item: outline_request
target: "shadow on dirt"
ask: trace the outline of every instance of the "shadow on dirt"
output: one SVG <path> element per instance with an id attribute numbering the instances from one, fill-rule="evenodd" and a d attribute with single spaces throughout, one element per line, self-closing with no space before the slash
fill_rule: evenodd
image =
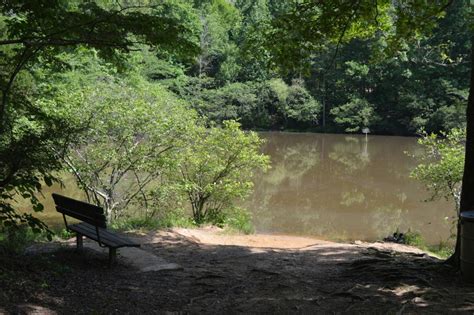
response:
<path id="1" fill-rule="evenodd" d="M 144 249 L 182 266 L 181 270 L 140 273 L 121 263 L 112 269 L 107 268 L 107 257 L 90 250 L 80 255 L 71 248 L 65 248 L 50 254 L 42 254 L 21 259 L 21 263 L 10 265 L 16 271 L 14 283 L 0 280 L 0 285 L 6 285 L 7 290 L 0 294 L 0 310 L 26 314 L 33 307 L 41 307 L 44 312 L 102 314 L 185 312 L 200 313 L 289 313 L 339 312 L 356 313 L 399 313 L 409 312 L 443 313 L 457 311 L 473 312 L 474 308 L 474 287 L 463 283 L 456 272 L 443 265 L 439 260 L 424 255 L 393 252 L 340 244 L 332 246 L 314 246 L 299 250 L 289 250 L 200 244 L 195 240 L 178 235 L 166 235 L 152 241 L 144 237 Z"/>

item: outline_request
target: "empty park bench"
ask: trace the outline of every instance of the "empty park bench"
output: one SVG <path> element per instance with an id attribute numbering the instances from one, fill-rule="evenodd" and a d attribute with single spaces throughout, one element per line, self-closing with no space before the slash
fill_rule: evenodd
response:
<path id="1" fill-rule="evenodd" d="M 123 247 L 140 247 L 140 245 L 125 237 L 106 229 L 106 218 L 104 214 L 103 208 L 54 193 L 52 195 L 58 212 L 62 213 L 65 225 L 67 229 L 76 233 L 77 239 L 77 249 L 82 251 L 83 245 L 83 236 L 87 237 L 99 243 L 99 246 L 109 248 L 109 265 L 112 265 L 116 259 L 116 249 Z M 67 224 L 66 216 L 71 217 L 83 222 L 73 224 Z"/>

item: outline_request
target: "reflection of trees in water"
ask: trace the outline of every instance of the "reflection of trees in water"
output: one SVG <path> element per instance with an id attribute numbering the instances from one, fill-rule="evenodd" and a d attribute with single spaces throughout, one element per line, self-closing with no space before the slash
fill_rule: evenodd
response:
<path id="1" fill-rule="evenodd" d="M 393 204 L 389 204 L 384 206 L 380 206 L 371 213 L 370 218 L 371 223 L 372 221 L 374 231 L 378 232 L 379 237 L 384 237 L 390 235 L 399 229 L 403 227 L 403 215 L 407 210 L 401 208 Z"/>
<path id="2" fill-rule="evenodd" d="M 251 205 L 254 217 L 258 217 L 258 226 L 262 229 L 273 226 L 275 222 L 282 220 L 287 216 L 299 221 L 305 223 L 305 219 L 303 214 L 311 210 L 312 201 L 311 198 L 300 197 L 296 196 L 300 190 L 299 188 L 302 184 L 306 174 L 311 174 L 320 162 L 321 158 L 320 153 L 320 140 L 305 135 L 283 134 L 279 134 L 267 136 L 267 142 L 264 149 L 264 153 L 271 155 L 271 169 L 265 174 L 257 177 L 255 184 L 254 193 L 248 203 Z M 288 198 L 295 198 L 299 201 L 291 207 L 287 207 L 288 202 Z M 315 220 L 315 215 L 313 212 L 311 220 Z"/>
<path id="3" fill-rule="evenodd" d="M 343 192 L 341 194 L 341 199 L 340 204 L 345 206 L 348 207 L 355 204 L 362 204 L 366 200 L 364 192 L 360 192 L 357 188 L 356 188 L 351 191 Z"/>
<path id="4" fill-rule="evenodd" d="M 370 162 L 370 156 L 368 150 L 368 142 L 359 138 L 355 137 L 345 136 L 344 141 L 334 143 L 329 154 L 328 153 L 329 158 L 337 163 L 339 167 L 335 168 L 335 171 L 342 175 L 352 174 L 358 170 L 362 170 L 367 167 Z"/>
<path id="5" fill-rule="evenodd" d="M 254 214 L 257 229 L 260 231 L 321 236 L 333 239 L 369 239 L 380 238 L 394 232 L 397 228 L 438 232 L 436 228 L 427 225 L 432 214 L 422 213 L 429 207 L 421 202 L 424 191 L 420 185 L 408 177 L 410 169 L 414 166 L 411 159 L 402 152 L 411 151 L 416 144 L 415 140 L 404 138 L 374 137 L 367 142 L 361 137 L 334 135 L 321 135 L 277 134 L 270 136 L 264 152 L 271 155 L 272 168 L 267 174 L 257 177 L 254 194 L 246 205 Z"/>
<path id="6" fill-rule="evenodd" d="M 298 181 L 309 171 L 317 165 L 320 161 L 318 142 L 313 142 L 309 143 L 286 143 L 286 145 L 277 147 L 270 153 L 271 155 L 272 168 L 263 179 L 270 184 L 275 185 L 281 184 L 285 180 L 294 180 Z"/>

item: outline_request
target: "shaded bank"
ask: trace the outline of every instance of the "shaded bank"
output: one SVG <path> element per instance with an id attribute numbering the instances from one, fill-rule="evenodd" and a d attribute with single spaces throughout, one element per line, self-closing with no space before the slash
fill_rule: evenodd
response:
<path id="1" fill-rule="evenodd" d="M 236 238 L 221 235 L 214 230 L 171 230 L 137 236 L 143 244 L 143 249 L 182 266 L 181 270 L 150 272 L 140 272 L 127 265 L 122 264 L 113 269 L 106 269 L 106 256 L 90 251 L 78 256 L 70 247 L 52 253 L 27 257 L 18 265 L 13 266 L 17 276 L 0 295 L 0 311 L 13 312 L 36 309 L 60 313 L 139 313 L 190 312 L 195 313 L 244 312 L 378 312 L 382 313 L 415 312 L 440 313 L 456 311 L 473 312 L 474 306 L 470 299 L 472 288 L 462 283 L 453 271 L 435 259 L 428 256 L 415 249 L 404 246 L 380 243 L 372 244 L 339 244 L 303 238 L 263 236 L 240 236 Z M 39 258 L 44 263 L 37 263 Z"/>

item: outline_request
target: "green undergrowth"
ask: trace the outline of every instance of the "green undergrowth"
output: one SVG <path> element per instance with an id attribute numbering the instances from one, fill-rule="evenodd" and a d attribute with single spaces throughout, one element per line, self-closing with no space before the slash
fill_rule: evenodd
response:
<path id="1" fill-rule="evenodd" d="M 225 212 L 226 217 L 224 218 L 223 223 L 221 227 L 225 228 L 226 231 L 231 232 L 235 232 L 247 234 L 251 234 L 254 233 L 254 228 L 252 224 L 251 216 L 250 212 L 245 209 L 235 207 Z"/>
<path id="2" fill-rule="evenodd" d="M 40 233 L 33 232 L 31 228 L 24 226 L 18 226 L 16 227 L 4 228 L 0 230 L 0 255 L 19 255 L 25 252 L 26 248 L 34 243 L 52 241 L 48 237 L 47 232 L 43 231 Z M 52 229 L 53 235 L 52 240 L 55 241 L 68 239 L 74 236 L 74 233 L 64 228 L 58 228 L 56 229 Z"/>
<path id="3" fill-rule="evenodd" d="M 17 255 L 22 254 L 28 246 L 35 242 L 40 242 L 48 240 L 46 232 L 34 233 L 31 228 L 25 226 L 21 226 L 9 227 L 5 227 L 0 230 L 0 254 Z"/>
<path id="4" fill-rule="evenodd" d="M 172 211 L 162 214 L 155 218 L 146 218 L 138 216 L 130 216 L 123 218 L 117 220 L 110 225 L 111 229 L 122 231 L 141 231 L 143 232 L 157 230 L 164 228 L 171 228 L 175 227 L 188 228 L 193 228 L 210 224 L 225 229 L 226 232 L 233 233 L 240 233 L 249 234 L 254 232 L 253 226 L 252 226 L 250 213 L 246 210 L 239 208 L 233 208 L 214 216 L 209 216 L 208 220 L 199 224 L 191 218 L 185 211 Z"/>
<path id="5" fill-rule="evenodd" d="M 162 212 L 155 217 L 148 217 L 141 215 L 130 215 L 116 220 L 110 224 L 110 228 L 121 231 L 149 231 L 156 230 L 164 228 L 179 227 L 193 227 L 193 222 L 186 214 L 184 210 L 178 210 Z"/>
<path id="6" fill-rule="evenodd" d="M 418 248 L 440 258 L 444 259 L 450 257 L 454 252 L 454 246 L 448 241 L 441 241 L 436 245 L 428 245 L 419 232 L 415 232 L 409 231 L 404 234 L 404 244 L 410 245 Z"/>

